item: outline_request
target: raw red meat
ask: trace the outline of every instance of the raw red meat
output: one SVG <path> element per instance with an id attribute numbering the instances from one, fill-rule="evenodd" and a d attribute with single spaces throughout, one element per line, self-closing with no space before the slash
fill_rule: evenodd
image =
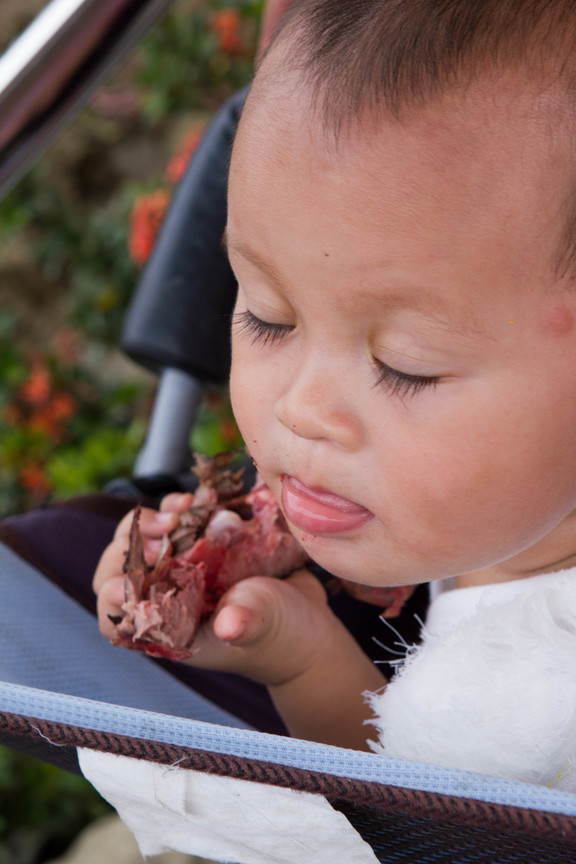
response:
<path id="1" fill-rule="evenodd" d="M 142 539 L 138 526 L 139 510 L 135 512 L 125 567 L 125 602 L 122 607 L 123 617 L 113 620 L 117 625 L 113 643 L 176 661 L 187 659 L 193 655 L 193 643 L 200 624 L 211 615 L 223 595 L 232 585 L 249 576 L 262 575 L 278 577 L 287 575 L 308 561 L 307 555 L 291 535 L 270 491 L 260 481 L 246 494 L 242 494 L 241 472 L 233 473 L 228 467 L 230 460 L 229 453 L 211 459 L 197 457 L 196 472 L 201 480 L 191 507 L 181 518 L 179 527 L 169 536 L 155 566 L 151 568 L 145 564 Z"/>
<path id="2" fill-rule="evenodd" d="M 382 617 L 395 618 L 400 614 L 405 604 L 415 590 L 415 586 L 408 585 L 395 587 L 383 586 L 372 586 L 340 579 L 340 590 L 344 590 L 360 601 L 382 607 Z"/>

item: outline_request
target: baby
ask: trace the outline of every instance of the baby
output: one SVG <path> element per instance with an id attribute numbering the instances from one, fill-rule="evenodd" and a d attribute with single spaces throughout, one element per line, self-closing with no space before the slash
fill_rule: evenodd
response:
<path id="1" fill-rule="evenodd" d="M 292 735 L 362 749 L 378 728 L 380 746 L 388 754 L 546 783 L 569 776 L 576 735 L 576 598 L 576 419 L 576 5 L 570 0 L 311 0 L 295 5 L 261 64 L 244 111 L 232 154 L 226 244 L 239 287 L 233 326 L 231 391 L 236 420 L 259 471 L 280 504 L 291 530 L 313 560 L 340 577 L 371 585 L 437 584 L 423 643 L 389 686 L 329 608 L 321 584 L 306 570 L 279 581 L 256 576 L 232 587 L 200 638 L 194 664 L 243 673 L 265 684 Z M 103 557 L 95 578 L 101 629 L 108 636 L 123 599 L 122 565 L 130 516 Z M 141 518 L 150 562 L 190 497 L 173 494 Z"/>

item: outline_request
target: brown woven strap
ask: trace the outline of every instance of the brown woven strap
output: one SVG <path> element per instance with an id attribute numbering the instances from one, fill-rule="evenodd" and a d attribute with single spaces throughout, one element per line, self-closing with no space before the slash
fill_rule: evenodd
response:
<path id="1" fill-rule="evenodd" d="M 554 813 L 526 809 L 354 779 L 251 759 L 88 729 L 9 713 L 0 713 L 0 733 L 8 733 L 12 739 L 39 736 L 54 746 L 87 748 L 149 761 L 165 765 L 175 765 L 208 773 L 320 794 L 332 801 L 348 801 L 356 805 L 365 805 L 407 817 L 478 827 L 563 841 L 576 846 L 576 818 Z"/>

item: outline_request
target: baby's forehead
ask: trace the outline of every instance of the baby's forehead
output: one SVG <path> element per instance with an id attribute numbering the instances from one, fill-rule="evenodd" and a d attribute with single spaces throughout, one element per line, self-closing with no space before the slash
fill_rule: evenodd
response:
<path id="1" fill-rule="evenodd" d="M 319 165 L 325 160 L 332 160 L 334 172 L 345 171 L 351 157 L 362 159 L 379 148 L 388 158 L 395 146 L 421 155 L 442 170 L 446 163 L 457 163 L 467 158 L 473 150 L 486 153 L 492 149 L 495 164 L 503 163 L 512 149 L 520 153 L 527 139 L 538 158 L 555 163 L 558 172 L 573 172 L 573 147 L 569 143 L 576 133 L 576 105 L 568 100 L 562 86 L 529 86 L 519 71 L 489 73 L 464 87 L 456 86 L 417 106 L 408 106 L 399 114 L 385 104 L 369 106 L 337 119 L 326 113 L 316 91 L 299 70 L 284 69 L 282 51 L 271 53 L 257 75 L 247 103 L 241 125 L 241 136 L 247 136 L 261 148 L 267 146 L 283 154 L 287 172 L 293 163 L 285 157 L 288 146 L 294 159 L 311 146 L 315 148 Z"/>
<path id="2" fill-rule="evenodd" d="M 327 127 L 305 81 L 299 88 L 295 71 L 271 66 L 264 68 L 248 100 L 233 154 L 230 189 L 233 213 L 242 212 L 244 226 L 256 224 L 256 206 L 267 212 L 267 229 L 275 229 L 274 243 L 283 231 L 289 206 L 321 246 L 326 236 L 341 244 L 345 264 L 348 243 L 362 244 L 393 228 L 415 266 L 423 271 L 426 263 L 421 257 L 438 251 L 453 268 L 466 251 L 499 243 L 503 233 L 507 235 L 507 252 L 499 268 L 517 267 L 527 249 L 537 248 L 547 262 L 573 248 L 567 188 L 573 188 L 574 157 L 568 134 L 554 134 L 552 120 L 559 110 L 552 94 L 544 93 L 535 101 L 521 80 L 510 75 L 496 95 L 489 77 L 463 92 L 454 90 L 418 109 L 399 117 L 388 112 L 357 117 L 349 125 Z M 386 252 L 394 258 L 395 247 Z M 335 221 L 342 223 L 337 233 Z"/>

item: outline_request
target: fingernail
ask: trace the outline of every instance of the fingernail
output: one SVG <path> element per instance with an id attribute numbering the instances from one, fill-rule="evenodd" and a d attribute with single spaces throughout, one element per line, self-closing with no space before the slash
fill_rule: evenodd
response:
<path id="1" fill-rule="evenodd" d="M 168 526 L 173 524 L 175 519 L 175 514 L 171 512 L 164 513 L 156 512 L 155 519 L 156 523 L 162 526 Z"/>
<path id="2" fill-rule="evenodd" d="M 160 551 L 163 545 L 163 540 L 159 539 L 146 539 L 144 544 L 145 550 L 150 552 L 157 553 Z"/>

